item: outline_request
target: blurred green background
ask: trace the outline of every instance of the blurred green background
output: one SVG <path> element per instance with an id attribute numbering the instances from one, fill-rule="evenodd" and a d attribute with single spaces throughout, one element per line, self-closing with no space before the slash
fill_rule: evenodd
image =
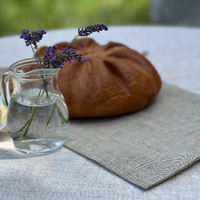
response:
<path id="1" fill-rule="evenodd" d="M 104 23 L 106 25 L 119 25 L 142 24 L 150 24 L 149 16 L 149 12 L 150 0 L 28 0 L 0 0 L 0 36 L 15 34 L 19 34 L 23 29 L 36 30 L 42 29 L 47 30 L 54 29 L 80 27 L 86 27 L 86 26 L 100 23 Z"/>

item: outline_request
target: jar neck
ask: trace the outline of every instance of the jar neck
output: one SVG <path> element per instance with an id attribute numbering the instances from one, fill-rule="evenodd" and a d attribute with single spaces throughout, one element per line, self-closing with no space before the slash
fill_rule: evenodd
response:
<path id="1" fill-rule="evenodd" d="M 40 65 L 38 65 L 38 61 L 35 59 L 26 59 L 17 62 L 10 66 L 10 74 L 12 77 L 13 78 L 17 80 L 30 81 L 36 81 L 40 79 L 49 79 L 54 76 L 58 76 L 57 75 L 60 69 L 58 68 L 54 69 L 48 69 L 40 68 Z M 42 62 L 42 57 L 41 60 Z"/>
<path id="2" fill-rule="evenodd" d="M 26 89 L 31 89 L 36 88 L 42 90 L 48 90 L 54 92 L 59 92 L 58 85 L 58 73 L 60 69 L 38 69 L 38 62 L 34 59 L 27 59 L 25 60 L 19 61 L 10 66 L 10 70 L 9 72 L 12 78 L 13 82 L 14 89 L 14 93 L 19 93 Z"/>

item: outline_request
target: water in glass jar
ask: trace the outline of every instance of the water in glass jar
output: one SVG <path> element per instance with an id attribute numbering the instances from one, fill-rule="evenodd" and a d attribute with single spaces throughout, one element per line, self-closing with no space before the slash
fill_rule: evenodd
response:
<path id="1" fill-rule="evenodd" d="M 40 155 L 47 154 L 57 150 L 59 148 L 66 142 L 67 136 L 67 130 L 70 123 L 62 120 L 61 113 L 65 120 L 69 118 L 67 109 L 63 99 L 58 95 L 49 93 L 50 98 L 47 98 L 44 94 L 44 97 L 37 98 L 38 92 L 40 92 L 37 89 L 33 90 L 26 90 L 19 94 L 11 96 L 7 117 L 7 125 L 8 131 L 13 141 L 15 147 L 20 151 L 25 152 L 29 154 Z M 34 108 L 37 108 L 33 116 L 32 121 L 29 127 L 27 134 L 24 136 L 25 131 L 27 127 L 27 120 L 31 118 L 32 112 Z M 47 126 L 48 120 L 49 122 Z"/>

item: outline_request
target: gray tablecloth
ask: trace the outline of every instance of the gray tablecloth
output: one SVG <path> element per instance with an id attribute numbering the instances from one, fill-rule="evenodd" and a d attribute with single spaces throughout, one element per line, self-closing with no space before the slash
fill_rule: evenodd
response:
<path id="1" fill-rule="evenodd" d="M 14 149 L 6 133 L 0 133 L 0 200 L 30 199 L 59 200 L 67 199 L 108 200 L 112 199 L 125 200 L 135 199 L 146 200 L 167 200 L 171 199 L 176 200 L 195 200 L 200 199 L 199 193 L 200 187 L 199 177 L 200 171 L 200 161 L 194 164 L 185 170 L 160 184 L 148 190 L 144 190 L 116 175 L 100 165 L 83 156 L 63 147 L 59 151 L 47 156 L 35 157 L 28 158 Z M 200 29 L 188 28 L 164 27 L 138 26 L 119 26 L 115 27 L 109 27 L 109 31 L 104 34 L 94 34 L 91 37 L 101 44 L 105 44 L 110 41 L 119 42 L 124 44 L 142 53 L 145 49 L 150 53 L 146 56 L 152 63 L 158 71 L 163 81 L 180 87 L 197 94 L 200 94 L 200 84 L 199 80 L 200 72 Z M 20 59 L 34 57 L 32 52 L 18 36 L 0 38 L 0 66 L 5 67 Z M 77 33 L 77 29 L 68 29 L 62 30 L 48 31 L 39 46 L 46 45 L 52 45 L 58 42 L 67 41 L 71 40 Z M 78 127 L 77 123 L 72 121 L 71 125 Z"/>

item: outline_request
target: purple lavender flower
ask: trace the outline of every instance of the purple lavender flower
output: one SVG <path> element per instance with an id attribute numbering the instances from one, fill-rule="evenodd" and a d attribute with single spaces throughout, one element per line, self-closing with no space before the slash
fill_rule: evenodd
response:
<path id="1" fill-rule="evenodd" d="M 71 65 L 72 61 L 73 60 L 77 60 L 79 62 L 84 61 L 82 62 L 86 62 L 87 59 L 86 58 L 82 58 L 82 55 L 80 54 L 76 54 L 76 51 L 73 49 L 68 50 L 65 48 L 64 47 L 64 51 L 63 51 L 58 55 L 57 55 L 54 57 L 49 59 L 48 55 L 45 55 L 43 59 L 45 60 L 45 65 L 46 69 L 47 67 L 49 68 L 51 64 L 53 67 L 54 68 L 61 68 L 62 70 L 64 63 L 65 62 L 69 62 Z"/>
<path id="2" fill-rule="evenodd" d="M 56 53 L 57 49 L 57 47 L 55 44 L 54 46 L 50 47 L 52 46 L 47 47 L 45 51 L 45 53 L 43 59 L 43 67 L 46 68 L 50 68 L 50 60 L 52 59 L 52 55 Z"/>
<path id="3" fill-rule="evenodd" d="M 95 24 L 97 25 L 89 26 L 88 26 L 85 28 L 80 29 L 79 27 L 78 31 L 78 35 L 81 36 L 87 36 L 94 32 L 99 32 L 103 30 L 107 31 L 109 29 L 103 24 Z"/>
<path id="4" fill-rule="evenodd" d="M 47 85 L 51 85 L 51 82 L 49 80 L 46 84 L 46 79 L 44 83 L 46 85 L 45 87 L 43 84 L 40 86 L 44 91 L 47 91 L 47 86 L 46 88 Z"/>
<path id="5" fill-rule="evenodd" d="M 81 61 L 86 62 L 88 60 L 86 58 L 82 58 Z"/>
<path id="6" fill-rule="evenodd" d="M 41 88 L 45 91 L 47 91 L 47 87 L 45 87 L 42 83 Z"/>
<path id="7" fill-rule="evenodd" d="M 44 34 L 46 34 L 46 31 L 42 30 L 36 31 L 32 31 L 30 34 L 29 30 L 23 30 L 22 33 L 23 34 L 19 37 L 25 40 L 26 46 L 28 46 L 32 44 L 33 44 L 35 49 L 37 49 L 37 42 L 38 42 L 42 39 Z"/>

